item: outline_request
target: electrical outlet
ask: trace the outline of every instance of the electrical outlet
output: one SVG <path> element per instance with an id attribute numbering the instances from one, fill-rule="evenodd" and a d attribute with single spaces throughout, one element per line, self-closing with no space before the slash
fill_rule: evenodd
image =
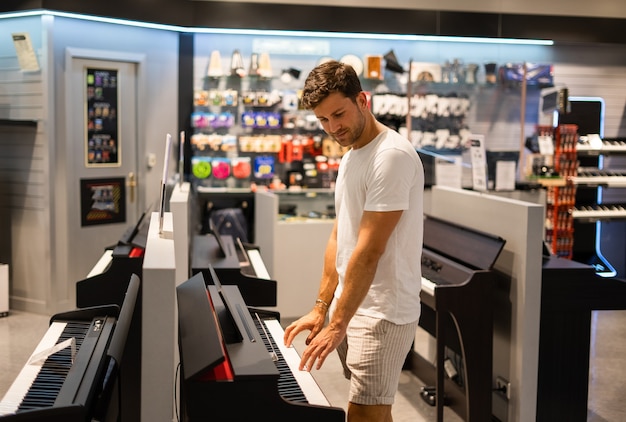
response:
<path id="1" fill-rule="evenodd" d="M 496 383 L 495 390 L 500 394 L 505 397 L 506 397 L 507 401 L 511 399 L 511 384 L 505 379 L 499 376 L 497 377 L 496 378 Z"/>

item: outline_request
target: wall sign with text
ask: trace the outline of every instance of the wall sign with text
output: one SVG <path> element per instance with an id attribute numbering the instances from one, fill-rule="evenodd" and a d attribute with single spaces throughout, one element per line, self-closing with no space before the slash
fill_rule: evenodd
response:
<path id="1" fill-rule="evenodd" d="M 121 163 L 121 148 L 119 137 L 118 106 L 118 70 L 86 68 L 86 92 L 87 96 L 86 113 L 86 147 L 85 166 L 90 167 L 119 167 Z"/>

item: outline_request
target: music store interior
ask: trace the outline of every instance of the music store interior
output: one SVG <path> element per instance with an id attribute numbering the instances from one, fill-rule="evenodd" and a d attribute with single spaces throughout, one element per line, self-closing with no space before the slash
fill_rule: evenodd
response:
<path id="1" fill-rule="evenodd" d="M 314 114 L 299 103 L 305 77 L 318 64 L 333 59 L 349 64 L 357 71 L 375 117 L 404 136 L 418 151 L 425 173 L 423 246 L 420 323 L 403 368 L 392 412 L 394 421 L 569 421 L 614 422 L 626 420 L 626 107 L 626 8 L 620 0 L 574 1 L 358 1 L 116 0 L 89 2 L 5 0 L 0 8 L 0 268 L 0 421 L 151 421 L 346 420 L 348 387 L 335 352 L 320 370 L 298 371 L 306 336 L 301 333 L 289 349 L 282 342 L 285 326 L 310 311 L 317 297 L 325 246 L 335 219 L 334 185 L 344 150 L 326 135 Z"/>

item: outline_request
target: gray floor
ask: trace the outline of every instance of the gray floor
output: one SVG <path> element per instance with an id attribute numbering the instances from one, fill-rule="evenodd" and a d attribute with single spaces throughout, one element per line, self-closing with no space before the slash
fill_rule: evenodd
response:
<path id="1" fill-rule="evenodd" d="M 588 422 L 615 422 L 626 421 L 626 403 L 624 392 L 626 388 L 626 311 L 604 311 L 594 313 L 590 369 L 590 385 Z M 5 393 L 47 329 L 49 317 L 24 312 L 12 311 L 8 317 L 0 318 L 0 398 Z M 393 411 L 394 422 L 415 422 L 435 420 L 434 408 L 427 405 L 418 397 L 418 392 L 423 383 L 409 372 L 404 372 L 401 377 L 400 385 Z M 335 354 L 327 360 L 322 370 L 312 373 L 332 405 L 345 408 L 347 393 L 347 381 L 341 376 L 340 365 Z M 447 409 L 443 418 L 449 422 L 454 422 L 462 420 L 455 414 Z M 300 335 L 294 346 L 301 351 L 303 345 L 304 335 Z"/>

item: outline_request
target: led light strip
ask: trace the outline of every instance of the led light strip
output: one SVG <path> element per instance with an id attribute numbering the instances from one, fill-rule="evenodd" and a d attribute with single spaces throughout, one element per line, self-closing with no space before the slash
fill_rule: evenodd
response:
<path id="1" fill-rule="evenodd" d="M 555 43 L 551 40 L 500 38 L 463 37 L 427 35 L 389 34 L 334 32 L 301 31 L 281 30 L 238 29 L 224 28 L 207 28 L 195 27 L 191 28 L 172 25 L 159 24 L 121 19 L 46 10 L 33 10 L 31 11 L 13 12 L 0 14 L 0 19 L 34 16 L 54 16 L 92 21 L 122 25 L 189 33 L 276 36 L 303 37 L 358 39 L 442 42 L 498 44 L 539 45 L 549 46 Z"/>

